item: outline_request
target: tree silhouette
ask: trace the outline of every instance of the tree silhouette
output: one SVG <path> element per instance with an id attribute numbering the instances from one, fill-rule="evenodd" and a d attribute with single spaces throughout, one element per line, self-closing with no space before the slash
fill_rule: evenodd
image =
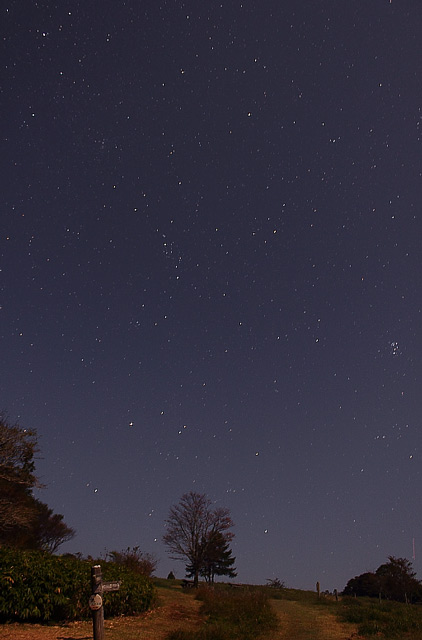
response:
<path id="1" fill-rule="evenodd" d="M 214 582 L 214 577 L 224 575 L 233 578 L 237 575 L 234 567 L 235 559 L 232 554 L 229 544 L 229 540 L 220 532 L 216 530 L 208 539 L 204 541 L 203 564 L 200 573 L 208 582 Z"/>
<path id="2" fill-rule="evenodd" d="M 349 580 L 343 592 L 344 595 L 350 595 L 362 597 L 366 596 L 369 597 L 378 597 L 381 590 L 381 582 L 379 576 L 372 572 L 366 572 Z"/>
<path id="3" fill-rule="evenodd" d="M 53 553 L 64 542 L 74 537 L 75 531 L 64 523 L 62 515 L 56 514 L 45 504 L 35 498 L 32 493 L 33 489 L 42 487 L 35 474 L 34 456 L 38 451 L 36 431 L 23 429 L 17 425 L 10 425 L 5 417 L 0 414 L 0 544 L 17 548 L 38 549 Z"/>
<path id="4" fill-rule="evenodd" d="M 13 531 L 30 527 L 33 514 L 31 500 L 31 489 L 40 485 L 34 473 L 35 466 L 33 458 L 38 449 L 35 431 L 25 430 L 16 425 L 9 425 L 5 417 L 1 414 L 0 419 L 0 541 L 5 537 L 13 536 Z"/>
<path id="5" fill-rule="evenodd" d="M 63 515 L 55 513 L 44 503 L 35 499 L 34 506 L 34 515 L 32 527 L 32 533 L 33 547 L 53 554 L 63 543 L 72 539 L 75 535 L 75 530 L 69 527 L 63 520 Z"/>
<path id="6" fill-rule="evenodd" d="M 343 593 L 349 595 L 375 597 L 383 597 L 387 599 L 408 602 L 420 597 L 422 593 L 421 583 L 415 578 L 416 574 L 413 570 L 411 562 L 404 558 L 396 558 L 393 556 L 388 556 L 388 563 L 384 563 L 374 572 L 366 572 L 348 581 Z"/>
<path id="7" fill-rule="evenodd" d="M 415 595 L 421 592 L 421 584 L 416 578 L 416 574 L 413 570 L 411 562 L 404 558 L 397 558 L 393 556 L 388 557 L 389 562 L 382 565 L 376 570 L 376 574 L 379 578 L 381 582 L 381 591 L 387 599 L 397 600 L 407 602 L 412 600 Z"/>
<path id="8" fill-rule="evenodd" d="M 151 577 L 157 568 L 158 561 L 153 554 L 142 552 L 138 545 L 132 548 L 128 547 L 125 551 L 112 551 L 107 554 L 107 558 L 117 564 L 123 565 L 135 573 Z"/>
<path id="9" fill-rule="evenodd" d="M 170 509 L 169 516 L 165 523 L 167 532 L 163 537 L 163 542 L 168 548 L 172 558 L 187 560 L 187 573 L 193 577 L 195 587 L 197 586 L 200 573 L 204 568 L 207 548 L 207 544 L 218 532 L 228 543 L 234 536 L 229 530 L 233 525 L 228 509 L 222 508 L 212 509 L 210 499 L 204 494 L 190 492 L 183 495 L 179 503 Z"/>

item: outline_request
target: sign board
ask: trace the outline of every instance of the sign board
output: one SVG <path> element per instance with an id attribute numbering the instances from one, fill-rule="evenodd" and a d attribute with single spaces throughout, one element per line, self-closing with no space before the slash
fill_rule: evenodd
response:
<path id="1" fill-rule="evenodd" d="M 94 594 L 90 596 L 89 601 L 89 606 L 91 610 L 95 611 L 99 610 L 102 606 L 102 598 L 100 594 Z"/>
<path id="2" fill-rule="evenodd" d="M 102 590 L 105 591 L 118 591 L 120 588 L 121 582 L 117 581 L 113 582 L 103 582 L 102 585 Z"/>

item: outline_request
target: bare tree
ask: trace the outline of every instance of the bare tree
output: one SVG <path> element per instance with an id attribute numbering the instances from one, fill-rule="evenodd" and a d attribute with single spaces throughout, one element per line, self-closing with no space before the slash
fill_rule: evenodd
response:
<path id="1" fill-rule="evenodd" d="M 142 552 L 138 546 L 127 549 L 123 551 L 114 551 L 108 552 L 107 557 L 110 561 L 124 566 L 134 572 L 150 577 L 154 574 L 158 564 L 158 560 L 153 554 Z"/>
<path id="2" fill-rule="evenodd" d="M 189 492 L 183 495 L 179 503 L 170 509 L 169 516 L 165 523 L 167 531 L 163 538 L 164 543 L 168 548 L 172 559 L 183 559 L 187 560 L 189 572 L 193 577 L 195 587 L 198 583 L 198 578 L 206 559 L 206 541 L 211 540 L 216 533 L 221 534 L 227 542 L 233 538 L 233 534 L 229 530 L 233 525 L 228 509 L 222 508 L 212 509 L 212 502 L 206 495 L 193 492 Z"/>

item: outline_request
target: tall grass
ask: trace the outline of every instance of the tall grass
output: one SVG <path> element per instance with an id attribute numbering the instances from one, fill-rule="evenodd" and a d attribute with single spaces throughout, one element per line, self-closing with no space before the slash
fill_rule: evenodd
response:
<path id="1" fill-rule="evenodd" d="M 369 598 L 353 598 L 343 598 L 339 610 L 342 620 L 357 625 L 359 633 L 364 636 L 377 636 L 383 638 L 410 638 L 414 640 L 422 640 L 422 609 L 418 606 L 390 601 L 380 601 Z"/>
<path id="2" fill-rule="evenodd" d="M 202 601 L 201 612 L 208 617 L 203 628 L 196 632 L 178 631 L 173 632 L 168 636 L 168 640 L 255 640 L 265 633 L 277 627 L 277 619 L 266 595 L 261 591 L 241 589 L 235 591 L 203 588 L 199 590 L 197 597 Z"/>

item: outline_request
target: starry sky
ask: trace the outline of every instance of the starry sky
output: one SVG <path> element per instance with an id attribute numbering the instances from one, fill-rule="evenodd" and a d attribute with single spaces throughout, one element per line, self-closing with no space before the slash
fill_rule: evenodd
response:
<path id="1" fill-rule="evenodd" d="M 2 121 L 0 251 L 0 405 L 12 421 L 37 430 L 41 451 L 36 470 L 47 487 L 39 496 L 78 532 L 60 551 L 94 555 L 135 545 L 159 558 L 158 575 L 184 576 L 184 565 L 168 558 L 162 539 L 168 510 L 186 491 L 198 491 L 232 512 L 238 581 L 260 583 L 276 576 L 293 588 L 343 589 L 349 578 L 377 567 L 391 555 L 412 559 L 415 539 L 415 569 L 422 578 L 421 453 L 422 304 L 421 231 L 422 8 L 419 0 L 218 0 L 8 1 L 2 7 Z"/>

